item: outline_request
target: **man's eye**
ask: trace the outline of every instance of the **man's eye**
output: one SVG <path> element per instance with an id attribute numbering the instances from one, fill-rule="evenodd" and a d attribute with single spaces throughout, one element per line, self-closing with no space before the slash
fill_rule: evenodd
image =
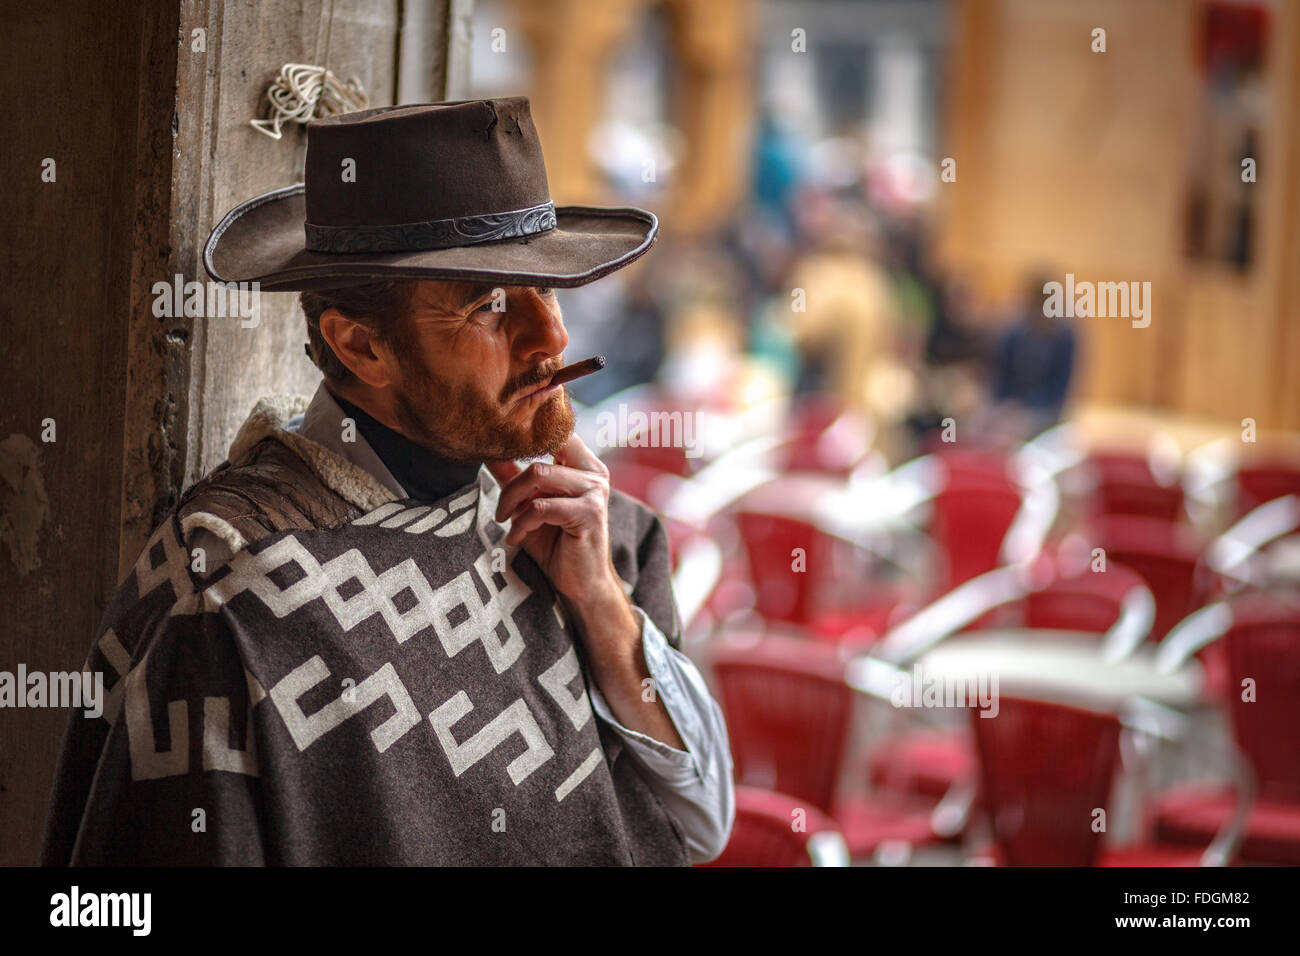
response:
<path id="1" fill-rule="evenodd" d="M 547 287 L 539 287 L 535 289 L 540 295 L 547 296 L 551 295 L 554 291 L 553 288 Z"/>
<path id="2" fill-rule="evenodd" d="M 489 300 L 473 310 L 476 312 L 489 312 L 493 311 L 493 302 Z"/>

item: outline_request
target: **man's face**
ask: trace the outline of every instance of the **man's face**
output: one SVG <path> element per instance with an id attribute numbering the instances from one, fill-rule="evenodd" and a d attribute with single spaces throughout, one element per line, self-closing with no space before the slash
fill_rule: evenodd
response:
<path id="1" fill-rule="evenodd" d="M 392 386 L 398 425 L 407 436 L 450 460 L 472 462 L 540 457 L 558 451 L 573 431 L 575 419 L 563 386 L 531 395 L 565 364 L 561 355 L 569 340 L 553 290 L 533 287 L 503 287 L 462 282 L 417 281 L 410 312 L 392 345 L 400 371 Z"/>

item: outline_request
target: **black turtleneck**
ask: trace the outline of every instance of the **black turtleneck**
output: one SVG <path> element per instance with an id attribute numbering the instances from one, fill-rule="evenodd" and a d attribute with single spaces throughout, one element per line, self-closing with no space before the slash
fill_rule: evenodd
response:
<path id="1" fill-rule="evenodd" d="M 360 408 L 331 391 L 331 395 L 347 416 L 353 419 L 362 435 L 392 475 L 406 492 L 409 498 L 424 501 L 435 501 L 475 481 L 480 464 L 453 462 L 418 444 L 379 421 Z"/>

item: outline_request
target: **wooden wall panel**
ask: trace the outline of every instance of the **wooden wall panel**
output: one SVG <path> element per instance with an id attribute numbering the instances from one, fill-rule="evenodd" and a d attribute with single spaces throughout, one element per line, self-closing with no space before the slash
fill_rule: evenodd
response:
<path id="1" fill-rule="evenodd" d="M 1277 410 L 1280 427 L 1300 433 L 1300 183 L 1294 173 L 1300 166 L 1300 127 L 1293 120 L 1288 127 L 1285 144 L 1274 160 L 1283 197 L 1278 204 L 1278 215 L 1281 221 L 1277 242 L 1277 268 L 1281 279 L 1272 291 L 1273 305 L 1280 331 L 1274 354 L 1274 390 L 1273 405 Z M 1292 4 L 1287 6 L 1282 41 L 1276 46 L 1276 72 L 1280 89 L 1285 91 L 1284 116 L 1295 117 L 1300 109 L 1300 11 Z"/>
<path id="2" fill-rule="evenodd" d="M 188 158 L 191 164 L 182 174 L 200 176 L 200 189 L 181 224 L 185 274 L 207 279 L 198 257 L 212 225 L 232 206 L 262 191 L 301 181 L 305 148 L 305 129 L 292 123 L 277 142 L 249 127 L 249 118 L 265 115 L 264 91 L 285 62 L 325 63 L 341 77 L 359 76 L 372 106 L 391 105 L 395 86 L 395 48 L 398 19 L 397 3 L 365 0 L 317 0 L 313 2 L 221 6 L 215 32 L 219 39 L 213 54 L 218 77 L 196 88 L 181 108 L 186 120 L 202 125 L 204 151 Z M 296 294 L 271 293 L 262 295 L 262 314 L 256 328 L 243 328 L 239 321 L 221 317 L 195 323 L 195 361 L 191 382 L 191 429 L 185 481 L 190 483 L 224 459 L 229 443 L 257 398 L 274 392 L 313 392 L 321 376 L 302 351 L 306 336 Z"/>
<path id="3" fill-rule="evenodd" d="M 1281 170 L 1293 168 L 1297 100 L 1295 57 L 1300 40 L 1294 4 L 1276 8 L 1268 63 L 1272 112 L 1261 146 L 1256 264 L 1244 275 L 1182 256 L 1182 214 L 1199 93 L 1194 57 L 1199 6 L 1179 0 L 1101 0 L 1087 5 L 1036 0 L 968 0 L 957 4 L 945 154 L 958 159 L 958 182 L 940 187 L 940 247 L 942 259 L 978 277 L 994 297 L 1014 291 L 1027 271 L 1042 267 L 1092 281 L 1151 281 L 1153 324 L 1142 330 L 1116 318 L 1076 319 L 1083 353 L 1075 400 L 1159 408 L 1231 423 L 1249 415 L 1265 427 L 1300 428 L 1297 405 L 1283 383 L 1296 372 L 1295 315 L 1282 291 L 1289 271 L 1281 266 L 1298 225 L 1294 190 Z M 1091 30 L 1107 29 L 1107 52 L 1091 52 Z"/>
<path id="4" fill-rule="evenodd" d="M 2 169 L 7 187 L 0 195 L 0 216 L 13 233 L 0 250 L 7 295 L 0 297 L 0 322 L 7 331 L 5 401 L 0 411 L 0 609 L 5 621 L 0 670 L 63 671 L 80 669 L 109 596 L 153 527 L 188 483 L 222 460 L 236 429 L 257 397 L 274 392 L 313 390 L 320 376 L 302 353 L 305 333 L 294 294 L 267 294 L 257 328 L 242 329 L 237 319 L 157 318 L 152 313 L 152 284 L 174 276 L 207 281 L 199 256 L 214 221 L 239 200 L 301 179 L 305 131 L 292 125 L 278 143 L 250 129 L 248 119 L 264 115 L 264 91 L 284 62 L 327 63 L 336 73 L 361 77 L 373 105 L 391 104 L 395 88 L 399 0 L 270 0 L 260 3 L 209 0 L 124 4 L 70 0 L 55 7 L 4 1 L 0 85 L 11 111 Z M 0 865 L 35 863 L 67 710 L 0 709 Z M 57 160 L 57 182 L 40 183 L 42 158 Z M 57 442 L 41 443 L 41 421 L 55 419 Z M 192 30 L 206 30 L 206 50 L 192 49 Z"/>
<path id="5" fill-rule="evenodd" d="M 0 255 L 6 293 L 0 297 L 0 325 L 5 329 L 4 400 L 0 413 L 0 610 L 4 622 L 0 672 L 79 669 L 108 596 L 116 583 L 131 264 L 139 208 L 165 211 L 167 168 L 140 162 L 140 156 L 168 155 L 177 14 L 85 0 L 72 0 L 59 6 L 4 3 L 0 84 L 10 108 L 4 146 L 0 217 L 7 231 Z M 35 863 L 57 750 L 68 714 L 62 709 L 0 709 L 0 865 Z M 56 182 L 41 182 L 42 160 L 55 159 Z M 55 442 L 42 442 L 42 420 L 55 420 Z"/>

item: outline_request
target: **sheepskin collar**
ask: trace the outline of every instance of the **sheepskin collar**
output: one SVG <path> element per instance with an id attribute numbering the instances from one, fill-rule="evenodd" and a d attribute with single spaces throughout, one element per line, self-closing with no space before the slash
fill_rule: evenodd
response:
<path id="1" fill-rule="evenodd" d="M 303 436 L 287 426 L 292 418 L 305 413 L 311 399 L 300 395 L 277 394 L 259 400 L 239 430 L 226 458 L 233 465 L 240 463 L 256 444 L 267 438 L 278 440 L 301 458 L 325 485 L 356 508 L 367 512 L 397 498 L 396 494 L 366 470 L 322 445 Z"/>

